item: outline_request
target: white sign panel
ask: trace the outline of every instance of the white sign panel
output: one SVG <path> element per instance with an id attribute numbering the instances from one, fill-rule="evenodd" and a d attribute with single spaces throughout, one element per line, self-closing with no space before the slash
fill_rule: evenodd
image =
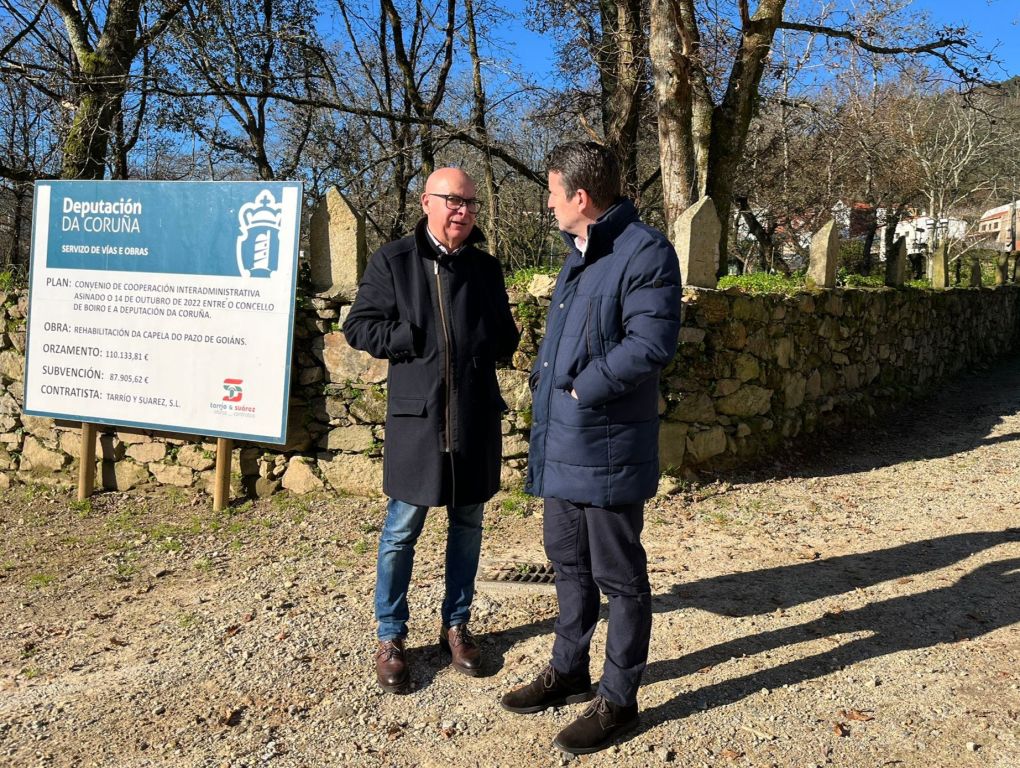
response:
<path id="1" fill-rule="evenodd" d="M 298 182 L 164 182 L 52 181 L 36 183 L 33 231 L 24 413 L 32 415 L 277 443 L 285 443 L 301 196 Z"/>

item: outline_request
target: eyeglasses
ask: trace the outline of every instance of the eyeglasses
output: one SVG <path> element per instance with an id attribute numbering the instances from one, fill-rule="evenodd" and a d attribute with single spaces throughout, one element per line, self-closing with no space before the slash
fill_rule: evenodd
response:
<path id="1" fill-rule="evenodd" d="M 481 201 L 476 198 L 464 198 L 457 195 L 434 193 L 425 193 L 431 196 L 435 196 L 445 199 L 446 209 L 457 210 L 464 206 L 470 213 L 475 214 L 479 212 L 481 205 Z"/>

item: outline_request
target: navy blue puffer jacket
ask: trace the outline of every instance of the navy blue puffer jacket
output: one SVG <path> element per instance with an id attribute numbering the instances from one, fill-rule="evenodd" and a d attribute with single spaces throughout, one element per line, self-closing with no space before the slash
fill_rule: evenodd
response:
<path id="1" fill-rule="evenodd" d="M 559 275 L 549 311 L 546 332 L 532 373 L 533 409 L 526 491 L 533 495 L 601 506 L 635 503 L 654 496 L 658 483 L 659 373 L 676 352 L 681 318 L 681 279 L 676 252 L 662 233 L 641 223 L 633 203 L 621 199 L 589 227 L 588 245 L 583 257 L 566 235 L 571 251 Z"/>

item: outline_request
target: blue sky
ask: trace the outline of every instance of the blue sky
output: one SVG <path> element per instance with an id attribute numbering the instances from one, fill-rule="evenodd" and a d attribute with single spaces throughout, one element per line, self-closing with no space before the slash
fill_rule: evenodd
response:
<path id="1" fill-rule="evenodd" d="M 1003 63 L 1003 71 L 989 72 L 990 79 L 1001 79 L 1020 74 L 1020 0 L 914 0 L 911 7 L 915 11 L 926 11 L 936 25 L 967 25 L 978 38 L 981 47 L 992 50 Z M 552 67 L 553 51 L 551 39 L 537 35 L 523 28 L 523 20 L 526 16 L 526 0 L 502 0 L 501 6 L 516 17 L 516 21 L 506 26 L 501 36 L 504 40 L 516 42 L 517 48 L 513 55 L 524 69 L 540 80 L 546 78 Z"/>
<path id="2" fill-rule="evenodd" d="M 1020 0 L 915 0 L 913 7 L 929 11 L 934 21 L 944 24 L 966 24 L 979 38 L 984 47 L 991 48 L 998 44 L 995 53 L 1004 63 L 1004 68 L 1008 76 L 1020 75 Z"/>

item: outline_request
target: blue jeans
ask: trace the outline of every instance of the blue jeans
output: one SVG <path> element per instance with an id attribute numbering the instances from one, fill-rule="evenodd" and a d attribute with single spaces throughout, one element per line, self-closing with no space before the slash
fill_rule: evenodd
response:
<path id="1" fill-rule="evenodd" d="M 422 530 L 429 507 L 414 505 L 391 498 L 387 506 L 387 514 L 379 542 L 375 596 L 375 616 L 378 623 L 377 637 L 382 641 L 406 637 L 409 614 L 407 600 L 407 591 L 410 583 L 416 542 Z M 452 626 L 468 622 L 480 554 L 484 503 L 447 508 L 449 523 L 446 548 L 445 593 L 441 613 L 443 625 Z"/>

